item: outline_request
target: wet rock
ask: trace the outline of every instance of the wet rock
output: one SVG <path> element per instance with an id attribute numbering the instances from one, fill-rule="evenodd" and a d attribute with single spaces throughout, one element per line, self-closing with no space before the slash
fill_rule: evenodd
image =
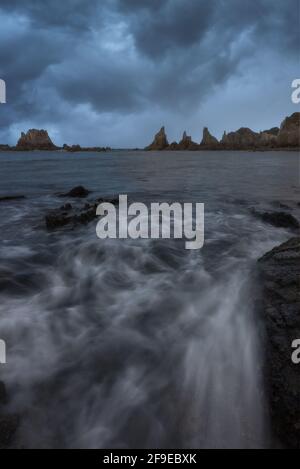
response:
<path id="1" fill-rule="evenodd" d="M 296 230 L 300 228 L 299 222 L 294 216 L 289 213 L 281 212 L 283 211 L 277 212 L 259 212 L 252 208 L 252 214 L 266 223 L 279 228 L 286 228 Z"/>
<path id="2" fill-rule="evenodd" d="M 300 237 L 296 237 L 275 248 L 260 259 L 259 263 L 263 285 L 263 308 L 262 312 L 266 327 L 266 352 L 265 373 L 268 390 L 272 429 L 273 433 L 285 447 L 300 449 L 300 365 L 293 364 L 291 357 L 293 352 L 292 343 L 296 339 L 300 339 L 300 290 L 299 286 L 300 272 Z"/>
<path id="3" fill-rule="evenodd" d="M 65 226 L 73 222 L 73 217 L 68 215 L 64 210 L 59 209 L 55 209 L 51 211 L 45 216 L 45 220 L 47 228 L 51 230 L 54 229 Z"/>
<path id="4" fill-rule="evenodd" d="M 20 419 L 16 414 L 10 414 L 6 413 L 5 405 L 7 404 L 8 400 L 8 396 L 5 384 L 0 381 L 0 449 L 4 449 L 11 446 L 17 430 L 19 425 Z"/>
<path id="5" fill-rule="evenodd" d="M 63 197 L 78 198 L 83 198 L 87 197 L 90 193 L 91 192 L 82 186 L 78 186 L 76 187 L 75 187 L 68 192 L 64 194 L 60 195 Z"/>
<path id="6" fill-rule="evenodd" d="M 157 151 L 166 149 L 169 145 L 165 131 L 165 129 L 166 128 L 162 127 L 159 132 L 155 135 L 153 142 L 147 147 L 146 146 L 145 150 L 152 151 Z"/>
<path id="7" fill-rule="evenodd" d="M 19 426 L 20 419 L 18 415 L 12 414 L 8 414 L 6 415 L 0 415 L 0 449 L 3 449 L 11 447 L 14 438 L 16 433 Z"/>
<path id="8" fill-rule="evenodd" d="M 0 197 L 0 202 L 6 202 L 18 200 L 22 200 L 26 198 L 24 195 L 16 195 L 14 196 L 4 196 Z"/>
<path id="9" fill-rule="evenodd" d="M 23 151 L 44 150 L 56 150 L 57 148 L 53 143 L 49 136 L 47 131 L 45 130 L 30 129 L 26 134 L 22 132 L 15 149 Z"/>
<path id="10" fill-rule="evenodd" d="M 118 206 L 119 200 L 115 198 L 99 198 L 95 200 L 85 204 L 81 207 L 74 207 L 70 204 L 66 204 L 56 209 L 54 209 L 48 212 L 45 217 L 45 221 L 47 229 L 52 230 L 64 227 L 68 225 L 74 227 L 77 225 L 81 225 L 86 224 L 92 221 L 97 217 L 96 213 L 97 207 L 100 203 L 104 202 L 108 202 Z"/>
<path id="11" fill-rule="evenodd" d="M 5 384 L 1 381 L 0 382 L 0 406 L 6 404 L 8 399 L 7 392 Z"/>

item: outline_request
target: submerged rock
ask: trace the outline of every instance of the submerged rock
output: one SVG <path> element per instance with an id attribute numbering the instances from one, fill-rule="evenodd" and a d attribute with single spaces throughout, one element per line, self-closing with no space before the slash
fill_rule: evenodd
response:
<path id="1" fill-rule="evenodd" d="M 292 363 L 292 342 L 300 337 L 300 237 L 296 237 L 275 248 L 260 259 L 259 262 L 263 284 L 263 316 L 266 326 L 266 361 L 265 368 L 268 390 L 273 434 L 281 441 L 284 446 L 300 449 L 300 366 Z"/>
<path id="2" fill-rule="evenodd" d="M 153 142 L 149 146 L 144 149 L 147 150 L 157 150 L 157 151 L 166 149 L 169 145 L 165 131 L 165 129 L 166 128 L 162 127 L 159 132 L 155 135 Z"/>
<path id="3" fill-rule="evenodd" d="M 90 193 L 91 191 L 88 190 L 82 186 L 76 186 L 68 192 L 64 194 L 61 195 L 61 197 L 79 198 L 83 198 L 87 197 Z"/>
<path id="4" fill-rule="evenodd" d="M 53 143 L 49 136 L 47 131 L 45 130 L 30 129 L 26 134 L 22 131 L 21 136 L 17 143 L 16 150 L 28 151 L 37 150 L 53 150 L 58 149 Z"/>
<path id="5" fill-rule="evenodd" d="M 259 212 L 255 210 L 252 210 L 252 214 L 266 223 L 270 224 L 273 226 L 280 228 L 286 228 L 296 230 L 300 228 L 299 222 L 294 216 L 289 213 L 281 212 L 283 211 L 277 212 Z"/>
<path id="6" fill-rule="evenodd" d="M 0 202 L 6 202 L 18 200 L 22 200 L 26 198 L 24 195 L 16 195 L 14 196 L 4 196 L 0 197 Z"/>

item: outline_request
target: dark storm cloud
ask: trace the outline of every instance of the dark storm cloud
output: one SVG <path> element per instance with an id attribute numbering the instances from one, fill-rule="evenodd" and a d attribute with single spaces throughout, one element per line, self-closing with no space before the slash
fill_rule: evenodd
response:
<path id="1" fill-rule="evenodd" d="M 260 83 L 256 68 L 265 62 L 265 70 L 261 69 L 261 78 L 273 73 L 279 61 L 290 60 L 291 69 L 298 64 L 299 44 L 298 14 L 299 0 L 272 1 L 268 0 L 188 0 L 90 0 L 35 0 L 1 0 L 0 9 L 0 77 L 7 81 L 8 104 L 0 109 L 1 121 L 0 135 L 8 135 L 9 127 L 21 122 L 43 126 L 56 124 L 61 136 L 72 121 L 75 109 L 84 108 L 84 119 L 100 127 L 111 115 L 115 116 L 109 123 L 123 121 L 122 133 L 112 145 L 121 145 L 123 136 L 129 133 L 133 115 L 139 116 L 147 122 L 146 115 L 161 117 L 162 113 L 170 113 L 174 122 L 182 119 L 183 123 L 187 115 L 197 114 L 204 102 L 211 99 L 211 106 L 218 107 L 214 100 L 215 91 L 238 77 L 245 77 L 259 89 Z M 77 120 L 74 124 L 74 141 L 76 137 Z M 274 95 L 279 84 L 274 83 Z M 232 97 L 236 89 L 231 89 Z"/>

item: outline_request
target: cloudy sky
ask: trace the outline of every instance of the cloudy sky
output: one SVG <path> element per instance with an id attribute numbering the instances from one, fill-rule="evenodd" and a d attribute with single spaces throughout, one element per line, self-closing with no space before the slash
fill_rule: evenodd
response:
<path id="1" fill-rule="evenodd" d="M 244 125 L 259 131 L 277 125 L 284 117 L 298 109 L 291 102 L 291 81 L 300 76 L 299 49 L 299 14 L 300 0 L 58 0 L 0 0 L 0 77 L 6 81 L 8 104 L 0 106 L 0 143 L 15 143 L 20 131 L 30 128 L 46 128 L 56 144 L 109 145 L 115 147 L 146 146 L 161 125 L 165 125 L 170 141 L 179 139 L 184 129 L 200 142 L 203 126 L 207 126 L 218 138 L 226 130 L 234 130 Z"/>

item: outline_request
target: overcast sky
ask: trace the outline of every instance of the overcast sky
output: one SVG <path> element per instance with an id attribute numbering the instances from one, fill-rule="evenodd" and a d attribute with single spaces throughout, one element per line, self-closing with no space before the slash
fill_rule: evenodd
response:
<path id="1" fill-rule="evenodd" d="M 225 130 L 235 130 L 242 126 L 262 130 L 279 124 L 283 117 L 300 109 L 290 100 L 292 79 L 300 77 L 299 48 L 299 0 L 49 0 L 0 0 L 0 76 L 7 84 L 7 105 L 0 105 L 0 143 L 14 144 L 20 132 L 33 128 L 46 128 L 56 144 L 108 145 L 115 147 L 134 147 L 148 144 L 157 130 L 164 124 L 170 141 L 178 140 L 186 129 L 196 142 L 201 140 L 203 125 L 219 138 Z"/>

